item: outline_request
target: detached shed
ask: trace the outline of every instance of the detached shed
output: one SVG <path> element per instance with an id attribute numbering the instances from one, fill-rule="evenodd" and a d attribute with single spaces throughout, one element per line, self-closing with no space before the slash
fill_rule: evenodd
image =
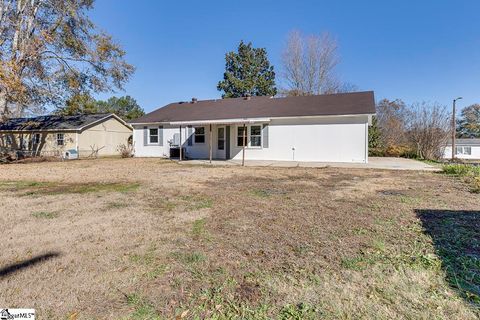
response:
<path id="1" fill-rule="evenodd" d="M 75 150 L 80 157 L 86 157 L 95 153 L 99 156 L 109 156 L 119 154 L 118 147 L 130 143 L 132 138 L 132 129 L 130 125 L 114 114 L 88 114 L 84 115 L 64 116 L 52 115 L 29 118 L 14 118 L 0 124 L 0 150 L 7 151 L 18 151 L 27 154 L 49 156 L 62 156 L 67 150 Z"/>

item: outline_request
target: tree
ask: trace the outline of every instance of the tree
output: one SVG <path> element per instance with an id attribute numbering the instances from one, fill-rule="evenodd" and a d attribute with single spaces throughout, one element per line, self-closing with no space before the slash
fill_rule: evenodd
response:
<path id="1" fill-rule="evenodd" d="M 378 121 L 376 116 L 373 116 L 371 125 L 368 128 L 368 145 L 370 150 L 375 149 L 379 149 L 381 146 L 381 134 L 380 129 L 378 125 Z"/>
<path id="2" fill-rule="evenodd" d="M 304 36 L 298 31 L 294 31 L 289 34 L 286 45 L 283 51 L 282 56 L 283 71 L 282 76 L 286 87 L 282 89 L 282 94 L 290 96 L 313 95 L 355 91 L 356 87 L 350 84 L 340 82 L 335 73 L 335 69 L 339 62 L 338 47 L 336 40 L 330 34 L 326 33 L 319 35 Z"/>
<path id="3" fill-rule="evenodd" d="M 66 102 L 64 107 L 57 108 L 55 114 L 67 116 L 72 115 L 87 114 L 98 113 L 98 105 L 96 100 L 87 94 L 76 94 L 69 98 Z"/>
<path id="4" fill-rule="evenodd" d="M 399 99 L 393 100 L 383 99 L 377 103 L 376 110 L 376 116 L 380 133 L 380 144 L 385 150 L 392 149 L 398 149 L 399 147 L 403 147 L 408 144 L 408 140 L 406 136 L 406 130 L 407 124 L 410 118 L 409 113 L 409 109 L 403 101 Z"/>
<path id="5" fill-rule="evenodd" d="M 87 12 L 92 9 L 94 0 L 0 0 L 0 117 L 5 118 L 15 115 L 20 115 L 33 108 L 44 108 L 49 105 L 64 105 L 69 96 L 111 91 L 115 88 L 121 89 L 135 69 L 124 60 L 125 53 L 119 45 L 115 43 L 110 35 L 97 31 Z"/>
<path id="6" fill-rule="evenodd" d="M 128 95 L 121 98 L 113 97 L 110 98 L 106 101 L 98 101 L 97 103 L 99 112 L 104 113 L 114 113 L 123 119 L 126 120 L 136 119 L 145 114 L 144 110 L 140 107 L 135 99 Z"/>
<path id="7" fill-rule="evenodd" d="M 129 120 L 137 118 L 145 114 L 143 109 L 138 104 L 136 100 L 130 96 L 118 97 L 111 97 L 106 101 L 96 100 L 91 96 L 84 94 L 75 95 L 66 101 L 66 106 L 58 108 L 55 113 L 61 115 L 76 115 L 81 114 L 104 113 L 114 113 L 125 120 Z"/>
<path id="8" fill-rule="evenodd" d="M 446 107 L 435 104 L 429 104 L 424 102 L 412 105 L 410 109 L 410 118 L 407 129 L 407 136 L 410 142 L 415 149 L 417 157 L 424 159 L 436 160 L 442 158 L 444 149 L 450 136 L 451 130 L 451 114 L 447 111 Z"/>
<path id="9" fill-rule="evenodd" d="M 480 138 L 480 104 L 474 104 L 464 108 L 461 112 L 461 118 L 457 121 L 458 129 L 457 134 L 462 138 Z"/>
<path id="10" fill-rule="evenodd" d="M 228 52 L 225 57 L 226 62 L 223 80 L 218 83 L 217 89 L 224 92 L 222 95 L 223 98 L 229 98 L 242 97 L 247 95 L 256 96 L 274 96 L 277 92 L 275 85 L 275 76 L 274 67 L 270 65 L 265 48 L 253 48 L 251 43 L 245 44 L 242 40 L 238 47 L 238 52 Z"/>

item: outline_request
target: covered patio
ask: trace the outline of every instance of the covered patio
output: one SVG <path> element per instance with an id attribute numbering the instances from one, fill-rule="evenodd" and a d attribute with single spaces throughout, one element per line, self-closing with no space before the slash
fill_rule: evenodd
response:
<path id="1" fill-rule="evenodd" d="M 170 152 L 170 158 L 177 158 L 180 162 L 189 159 L 195 159 L 209 162 L 230 160 L 236 156 L 240 151 L 242 160 L 233 160 L 244 166 L 247 159 L 246 154 L 246 149 L 251 148 L 261 148 L 268 145 L 268 128 L 269 118 L 260 118 L 250 119 L 246 118 L 244 119 L 214 120 L 204 121 L 188 121 L 170 122 L 169 125 L 173 127 L 177 127 L 177 131 L 174 135 L 173 143 L 171 143 L 171 148 L 178 149 L 178 157 L 172 157 Z M 202 156 L 207 150 L 207 157 Z M 187 147 L 189 155 L 185 155 Z"/>

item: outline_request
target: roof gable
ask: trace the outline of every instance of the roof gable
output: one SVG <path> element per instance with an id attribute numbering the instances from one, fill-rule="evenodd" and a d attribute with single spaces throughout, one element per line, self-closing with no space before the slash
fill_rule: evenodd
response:
<path id="1" fill-rule="evenodd" d="M 323 95 L 309 96 L 287 97 L 278 98 L 266 97 L 236 98 L 212 100 L 207 100 L 195 102 L 185 102 L 173 103 L 156 110 L 130 122 L 139 124 L 144 123 L 211 120 L 274 117 L 328 116 L 336 115 L 375 114 L 375 108 L 374 95 L 372 91 L 362 92 Z"/>

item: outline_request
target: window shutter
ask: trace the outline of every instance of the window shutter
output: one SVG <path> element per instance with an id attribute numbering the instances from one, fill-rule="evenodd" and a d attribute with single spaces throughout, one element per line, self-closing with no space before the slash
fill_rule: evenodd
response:
<path id="1" fill-rule="evenodd" d="M 263 128 L 262 132 L 263 138 L 262 136 L 263 144 L 263 148 L 269 148 L 269 135 L 268 128 L 269 130 L 268 124 L 263 124 Z"/>
<path id="2" fill-rule="evenodd" d="M 159 126 L 158 133 L 159 145 L 162 146 L 163 146 L 163 126 Z"/>
<path id="3" fill-rule="evenodd" d="M 149 127 L 145 126 L 143 132 L 144 130 L 144 146 L 147 146 L 148 144 L 148 128 Z"/>
<path id="4" fill-rule="evenodd" d="M 188 146 L 192 146 L 193 134 L 193 128 L 190 126 L 188 126 L 188 134 L 187 132 L 188 138 Z"/>

